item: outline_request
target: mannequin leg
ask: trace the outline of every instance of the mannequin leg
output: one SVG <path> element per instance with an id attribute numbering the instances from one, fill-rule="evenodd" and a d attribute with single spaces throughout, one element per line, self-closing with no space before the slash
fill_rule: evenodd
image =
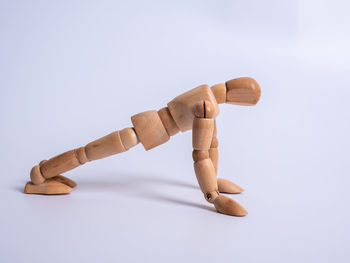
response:
<path id="1" fill-rule="evenodd" d="M 214 166 L 216 175 L 217 175 L 218 169 L 218 159 L 219 155 L 218 150 L 218 143 L 217 134 L 216 119 L 214 122 L 214 128 L 213 135 L 209 151 L 209 156 Z M 239 186 L 231 181 L 230 181 L 226 179 L 218 178 L 217 181 L 219 193 L 226 193 L 235 194 L 240 193 L 244 191 L 244 189 Z"/>
<path id="2" fill-rule="evenodd" d="M 96 160 L 125 151 L 134 146 L 139 142 L 136 134 L 133 128 L 128 128 L 114 132 L 90 143 L 85 146 L 64 153 L 47 160 L 42 161 L 37 165 L 33 167 L 30 174 L 31 182 L 28 182 L 25 187 L 24 192 L 30 194 L 66 194 L 72 192 L 72 187 L 76 186 L 75 182 L 61 175 L 60 174 L 73 169 L 90 161 Z"/>
<path id="3" fill-rule="evenodd" d="M 216 175 L 215 167 L 209 155 L 210 146 L 213 139 L 215 120 L 211 118 L 209 109 L 210 107 L 202 111 L 198 110 L 194 112 L 198 113 L 194 119 L 192 133 L 193 131 L 193 152 L 194 168 L 200 188 L 203 193 L 205 198 L 209 203 L 213 203 L 217 211 L 228 215 L 243 216 L 247 214 L 247 211 L 239 204 L 233 200 L 225 196 L 221 196 L 219 193 Z M 206 102 L 202 104 L 206 107 L 208 103 Z M 201 116 L 200 112 L 205 112 Z"/>

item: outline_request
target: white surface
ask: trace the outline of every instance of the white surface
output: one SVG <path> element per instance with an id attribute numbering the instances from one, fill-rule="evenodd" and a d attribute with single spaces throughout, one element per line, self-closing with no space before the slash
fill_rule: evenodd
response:
<path id="1" fill-rule="evenodd" d="M 0 192 L 0 262 L 260 262 L 349 262 L 350 254 L 348 247 L 350 241 L 349 146 L 349 32 L 348 3 L 339 1 L 252 1 L 218 2 L 210 1 L 134 3 L 57 1 L 2 1 L 0 8 L 0 110 L 2 124 L 0 153 L 2 166 Z M 204 200 L 197 185 L 192 165 L 191 133 L 178 134 L 166 144 L 146 153 L 140 144 L 126 153 L 87 164 L 65 175 L 79 183 L 73 194 L 65 196 L 46 196 L 24 195 L 22 191 L 32 166 L 44 159 L 85 144 L 108 133 L 131 125 L 130 116 L 141 111 L 161 108 L 175 96 L 202 83 L 214 84 L 241 76 L 253 76 L 262 86 L 261 102 L 255 107 L 222 106 L 218 119 L 220 160 L 219 177 L 231 179 L 247 190 L 244 194 L 232 196 L 250 211 L 248 216 L 241 218 L 220 215 Z"/>

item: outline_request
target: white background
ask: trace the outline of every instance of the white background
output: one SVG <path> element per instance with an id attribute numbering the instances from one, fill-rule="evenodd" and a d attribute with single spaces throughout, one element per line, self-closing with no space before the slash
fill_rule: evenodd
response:
<path id="1" fill-rule="evenodd" d="M 350 29 L 349 6 L 348 1 L 240 1 L 0 1 L 0 113 L 1 119 L 0 262 L 350 262 L 349 131 Z M 246 189 L 244 194 L 232 196 L 250 212 L 243 218 L 220 215 L 204 199 L 198 187 L 193 170 L 191 132 L 176 135 L 166 144 L 147 152 L 139 145 L 126 153 L 87 164 L 66 174 L 79 184 L 72 194 L 64 196 L 23 195 L 23 188 L 29 177 L 29 170 L 41 160 L 80 146 L 111 132 L 131 125 L 130 116 L 142 111 L 161 108 L 174 97 L 204 82 L 211 85 L 241 76 L 252 76 L 260 83 L 262 90 L 261 101 L 254 107 L 223 105 L 217 121 L 220 153 L 219 176 L 230 179 Z"/>

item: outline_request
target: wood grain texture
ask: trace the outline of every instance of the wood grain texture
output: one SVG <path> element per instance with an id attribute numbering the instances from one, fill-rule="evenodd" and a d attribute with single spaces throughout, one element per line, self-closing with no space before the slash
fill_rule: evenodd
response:
<path id="1" fill-rule="evenodd" d="M 205 197 L 207 201 L 211 202 L 215 201 L 214 200 L 218 195 L 218 189 L 215 171 L 214 167 L 210 159 L 203 159 L 205 160 L 201 160 L 194 163 L 194 168 L 196 176 L 202 192 L 204 193 L 204 197 Z"/>
<path id="2" fill-rule="evenodd" d="M 146 111 L 132 116 L 131 119 L 135 129 L 137 136 L 143 145 L 146 150 L 149 150 L 168 141 L 170 138 L 159 116 L 157 111 L 152 110 L 150 111 Z"/>
<path id="3" fill-rule="evenodd" d="M 259 85 L 254 79 L 247 77 L 243 77 L 241 78 L 237 78 L 226 82 L 226 103 L 231 104 L 241 105 L 248 106 L 255 105 L 259 100 L 261 94 L 261 90 Z"/>
<path id="4" fill-rule="evenodd" d="M 195 117 L 193 123 L 192 136 L 193 152 L 194 168 L 197 179 L 204 196 L 207 201 L 212 203 L 219 194 L 218 189 L 216 178 L 216 174 L 214 166 L 212 162 L 209 158 L 209 148 L 211 144 L 212 138 L 214 132 L 215 120 L 213 119 L 201 118 Z M 204 112 L 198 111 L 196 112 L 201 116 L 206 116 L 205 109 L 206 104 L 204 102 Z"/>
<path id="5" fill-rule="evenodd" d="M 193 150 L 192 156 L 195 163 L 196 162 L 202 160 L 210 158 L 209 157 L 209 152 L 206 150 Z"/>
<path id="6" fill-rule="evenodd" d="M 193 122 L 192 139 L 193 148 L 196 150 L 209 150 L 211 144 L 214 128 L 214 119 L 196 118 L 198 117 L 196 117 Z"/>
<path id="7" fill-rule="evenodd" d="M 126 150 L 127 150 L 133 147 L 138 144 L 139 141 L 134 129 L 132 128 L 126 128 L 120 131 L 120 137 L 123 145 L 125 149 Z"/>
<path id="8" fill-rule="evenodd" d="M 218 145 L 217 132 L 216 119 L 214 122 L 214 128 L 213 135 L 209 151 L 209 156 L 213 163 L 215 170 L 217 176 L 218 170 L 218 158 L 219 160 Z"/>
<path id="9" fill-rule="evenodd" d="M 56 175 L 56 176 L 50 178 L 49 180 L 51 180 L 51 179 L 64 184 L 72 188 L 76 187 L 77 184 L 72 180 L 64 176 L 60 175 Z M 41 166 L 46 162 L 48 161 L 46 160 L 42 160 L 39 164 L 39 166 Z M 85 147 L 80 147 L 83 148 Z"/>
<path id="10" fill-rule="evenodd" d="M 86 155 L 89 160 L 96 160 L 104 158 L 111 155 L 126 151 L 122 142 L 119 131 L 115 131 L 115 132 L 109 134 L 86 145 L 85 147 Z"/>
<path id="11" fill-rule="evenodd" d="M 79 164 L 84 164 L 90 160 L 87 158 L 86 151 L 85 147 L 81 147 L 77 149 L 76 148 L 76 152 L 78 160 L 81 163 Z"/>
<path id="12" fill-rule="evenodd" d="M 209 119 L 215 118 L 216 114 L 216 110 L 214 105 L 209 101 L 208 100 L 204 100 L 196 103 L 193 107 L 193 113 L 195 117 L 200 118 L 211 118 Z"/>
<path id="13" fill-rule="evenodd" d="M 216 99 L 217 103 L 222 104 L 222 103 L 226 103 L 226 87 L 225 83 L 219 83 L 221 84 L 217 84 L 211 87 L 211 89 Z"/>
<path id="14" fill-rule="evenodd" d="M 45 194 L 49 195 L 60 194 L 68 194 L 72 192 L 72 188 L 65 184 L 58 181 L 52 179 L 48 179 L 43 183 L 36 185 L 31 182 L 28 182 L 25 186 L 24 192 L 27 194 Z"/>
<path id="15" fill-rule="evenodd" d="M 64 176 L 61 175 L 57 175 L 51 178 L 51 179 L 58 182 L 62 183 L 72 188 L 76 187 L 77 185 L 74 181 Z"/>
<path id="16" fill-rule="evenodd" d="M 45 177 L 42 174 L 40 170 L 40 166 L 38 165 L 35 166 L 31 169 L 30 176 L 32 182 L 37 185 L 43 183 L 45 181 Z"/>
<path id="17" fill-rule="evenodd" d="M 165 107 L 158 111 L 158 114 L 169 136 L 172 136 L 178 133 L 180 130 L 177 126 L 172 116 L 171 115 L 169 110 L 168 107 Z"/>
<path id="18" fill-rule="evenodd" d="M 218 149 L 216 148 L 210 148 L 209 151 L 209 157 L 211 160 L 214 166 L 216 176 L 218 172 Z"/>
<path id="19" fill-rule="evenodd" d="M 71 150 L 56 156 L 43 163 L 40 167 L 40 170 L 43 176 L 47 179 L 65 172 L 75 168 L 81 165 L 77 157 L 75 150 Z"/>
<path id="20" fill-rule="evenodd" d="M 201 102 L 206 100 L 211 102 L 213 106 L 213 119 L 218 115 L 220 110 L 214 95 L 208 85 L 202 85 L 195 88 L 185 93 L 178 96 L 168 103 L 168 107 L 171 114 L 180 130 L 184 132 L 191 129 L 192 127 L 194 116 L 193 109 L 195 105 Z"/>

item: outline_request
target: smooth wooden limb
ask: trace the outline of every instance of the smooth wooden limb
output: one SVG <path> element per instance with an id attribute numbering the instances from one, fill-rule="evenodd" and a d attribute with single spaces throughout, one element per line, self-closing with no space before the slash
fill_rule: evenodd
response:
<path id="1" fill-rule="evenodd" d="M 192 140 L 193 148 L 196 150 L 208 151 L 210 147 L 211 144 L 214 127 L 214 120 L 212 119 L 200 118 L 195 118 L 193 124 L 193 136 Z"/>
<path id="2" fill-rule="evenodd" d="M 211 118 L 212 114 L 210 111 L 210 103 L 205 100 L 203 104 L 204 109 L 200 110 L 200 103 L 194 107 L 195 118 L 194 118 L 192 131 L 193 137 L 192 144 L 193 142 L 193 151 L 194 169 L 200 188 L 203 193 L 205 198 L 208 202 L 213 203 L 218 212 L 234 216 L 243 216 L 247 214 L 246 210 L 237 202 L 225 196 L 220 196 L 216 176 L 217 162 L 218 158 L 217 149 L 218 144 L 216 139 L 217 133 L 215 126 L 215 120 Z M 212 155 L 210 158 L 210 152 Z M 214 161 L 216 165 L 215 168 Z"/>
<path id="3" fill-rule="evenodd" d="M 194 166 L 195 173 L 200 187 L 203 193 L 205 198 L 208 202 L 212 203 L 218 195 L 218 188 L 216 179 L 215 175 L 215 171 L 212 163 L 210 159 L 208 158 L 203 160 L 195 161 Z"/>
<path id="4" fill-rule="evenodd" d="M 77 149 L 71 150 L 56 156 L 48 160 L 41 161 L 40 164 L 33 167 L 30 174 L 31 182 L 27 183 L 25 189 L 25 193 L 38 194 L 66 194 L 71 192 L 72 188 L 76 186 L 75 182 L 61 175 L 63 173 L 73 169 L 89 161 L 96 160 L 125 151 L 136 145 L 139 141 L 133 128 L 126 128 L 122 130 L 114 132 Z"/>
<path id="5" fill-rule="evenodd" d="M 209 157 L 209 150 L 211 143 L 213 135 L 214 129 L 214 118 L 206 118 L 213 116 L 211 111 L 210 102 L 208 101 L 199 101 L 198 104 L 194 106 L 193 110 L 195 117 L 193 122 L 192 133 L 193 156 L 194 164 L 194 168 L 197 180 L 206 200 L 212 203 L 218 195 L 218 190 L 214 165 Z"/>
<path id="6" fill-rule="evenodd" d="M 73 169 L 81 165 L 78 158 L 77 157 L 76 150 L 71 150 L 59 155 L 52 158 L 40 165 L 40 171 L 43 176 L 43 177 L 47 179 Z"/>
<path id="7" fill-rule="evenodd" d="M 217 175 L 218 169 L 218 159 L 219 155 L 218 150 L 218 144 L 217 133 L 216 120 L 214 120 L 214 129 L 213 134 L 209 151 L 209 156 L 213 163 L 215 170 L 216 175 Z"/>
<path id="8" fill-rule="evenodd" d="M 222 193 L 236 194 L 241 193 L 245 190 L 233 182 L 229 181 L 230 180 L 218 178 L 217 180 L 218 188 L 219 192 Z M 218 145 L 217 132 L 216 121 L 215 119 L 214 126 L 214 130 L 212 139 L 209 151 L 209 156 L 214 166 L 216 174 L 217 176 L 218 170 L 218 159 L 219 155 L 218 150 Z"/>

